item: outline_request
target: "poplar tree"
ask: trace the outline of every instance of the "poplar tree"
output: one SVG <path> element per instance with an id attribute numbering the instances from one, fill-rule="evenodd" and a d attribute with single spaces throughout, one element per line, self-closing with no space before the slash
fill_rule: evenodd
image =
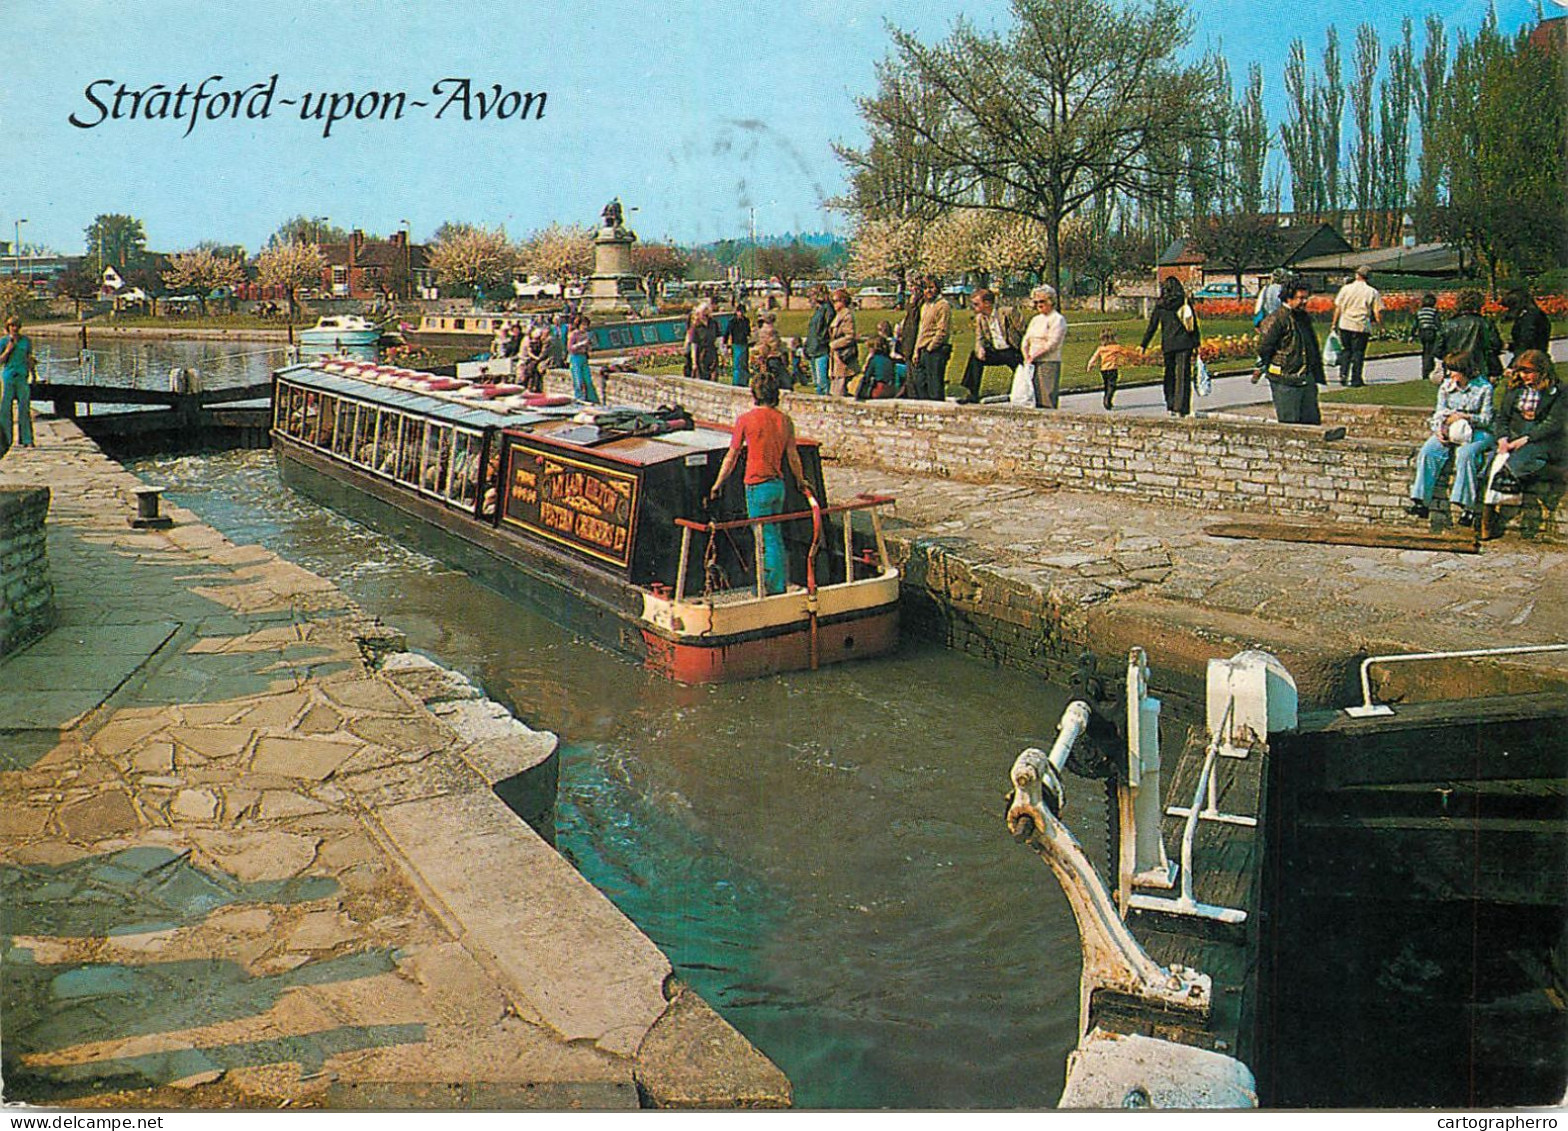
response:
<path id="1" fill-rule="evenodd" d="M 1358 230 L 1363 243 L 1368 242 L 1375 192 L 1375 179 L 1377 156 L 1376 116 L 1374 102 L 1380 50 L 1377 34 L 1372 25 L 1364 23 L 1358 27 L 1353 61 L 1354 77 L 1350 87 L 1350 100 L 1355 131 L 1351 147 L 1350 167 L 1352 176 L 1350 204 L 1358 215 Z"/>

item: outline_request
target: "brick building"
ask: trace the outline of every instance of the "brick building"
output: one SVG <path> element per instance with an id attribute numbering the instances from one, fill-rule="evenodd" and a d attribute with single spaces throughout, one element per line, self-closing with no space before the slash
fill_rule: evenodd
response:
<path id="1" fill-rule="evenodd" d="M 410 244 L 406 232 L 396 232 L 386 240 L 367 238 L 361 230 L 354 229 L 347 242 L 320 244 L 324 259 L 321 292 L 332 297 L 374 299 L 389 291 L 400 297 L 408 297 L 434 284 L 433 271 L 429 268 L 426 245 Z"/>

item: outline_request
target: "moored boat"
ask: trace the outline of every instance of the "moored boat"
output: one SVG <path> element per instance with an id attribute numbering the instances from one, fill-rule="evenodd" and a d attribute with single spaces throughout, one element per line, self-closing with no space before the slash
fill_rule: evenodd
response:
<path id="1" fill-rule="evenodd" d="M 320 318 L 314 326 L 300 331 L 300 342 L 307 346 L 343 349 L 358 347 L 375 346 L 382 335 L 379 327 L 364 317 L 356 315 L 328 315 Z"/>
<path id="2" fill-rule="evenodd" d="M 811 496 L 790 490 L 783 517 L 747 520 L 737 475 L 710 515 L 705 502 L 729 443 L 728 429 L 694 422 L 676 409 L 663 415 L 593 408 L 503 385 L 336 359 L 327 359 L 275 372 L 273 441 L 286 482 L 356 516 L 435 530 L 458 563 L 488 573 L 572 627 L 637 657 L 651 670 L 684 683 L 704 683 L 746 678 L 882 654 L 897 644 L 899 576 L 888 557 L 877 508 L 893 500 L 864 496 L 838 506 L 825 506 L 819 446 L 807 438 L 798 441 Z M 761 528 L 771 521 L 783 524 L 791 584 L 780 594 L 764 595 L 758 568 Z M 851 512 L 867 511 L 869 531 L 856 531 Z"/>
<path id="3" fill-rule="evenodd" d="M 427 347 L 434 346 L 481 350 L 491 345 L 496 332 L 513 324 L 529 325 L 529 315 L 495 311 L 470 311 L 465 313 L 423 314 L 417 328 L 404 327 L 400 333 L 409 344 Z M 687 318 L 682 315 L 628 321 L 624 320 L 597 322 L 589 328 L 590 347 L 593 352 L 606 352 L 666 344 L 677 344 L 684 340 Z M 727 327 L 731 314 L 715 313 L 721 335 Z"/>

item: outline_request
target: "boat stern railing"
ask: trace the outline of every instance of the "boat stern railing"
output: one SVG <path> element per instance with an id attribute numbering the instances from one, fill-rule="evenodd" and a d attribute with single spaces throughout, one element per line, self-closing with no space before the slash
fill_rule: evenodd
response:
<path id="1" fill-rule="evenodd" d="M 849 515 L 857 511 L 868 511 L 875 543 L 875 564 L 880 574 L 892 568 L 880 510 L 896 501 L 891 495 L 859 494 L 848 502 L 826 506 L 807 493 L 808 509 L 761 517 L 701 522 L 684 518 L 673 520 L 682 533 L 673 599 L 679 602 L 687 597 L 693 539 L 696 534 L 707 534 L 706 558 L 717 552 L 717 535 L 724 532 L 751 530 L 753 543 L 753 586 L 758 597 L 766 596 L 764 572 L 763 534 L 766 526 L 809 519 L 812 523 L 812 541 L 806 557 L 806 585 L 808 601 L 813 601 L 820 585 L 836 583 L 831 581 L 824 582 L 818 575 L 817 560 L 823 545 L 826 519 L 834 515 L 843 515 L 842 526 L 844 569 L 843 583 L 854 581 L 856 563 L 871 565 L 873 560 L 857 558 L 854 551 L 853 525 Z"/>

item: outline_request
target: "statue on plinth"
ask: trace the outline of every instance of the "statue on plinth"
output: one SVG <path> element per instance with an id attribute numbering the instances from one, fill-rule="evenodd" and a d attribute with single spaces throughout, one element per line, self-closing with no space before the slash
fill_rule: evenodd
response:
<path id="1" fill-rule="evenodd" d="M 605 206 L 601 214 L 604 228 L 615 230 L 619 229 L 623 226 L 624 218 L 622 204 L 617 196 Z"/>

